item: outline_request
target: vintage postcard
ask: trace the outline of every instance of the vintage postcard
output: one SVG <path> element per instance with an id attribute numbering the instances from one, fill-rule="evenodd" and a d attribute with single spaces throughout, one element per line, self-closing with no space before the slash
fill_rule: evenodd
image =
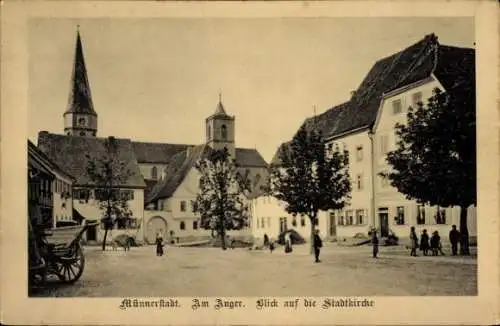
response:
<path id="1" fill-rule="evenodd" d="M 495 1 L 287 2 L 8 1 L 2 3 L 2 62 L 1 163 L 2 324 L 120 324 L 143 325 L 198 324 L 494 324 L 500 322 L 498 171 L 498 6 Z"/>

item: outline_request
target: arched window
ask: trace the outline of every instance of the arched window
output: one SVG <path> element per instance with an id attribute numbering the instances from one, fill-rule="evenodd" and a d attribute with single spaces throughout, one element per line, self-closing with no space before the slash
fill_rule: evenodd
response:
<path id="1" fill-rule="evenodd" d="M 186 222 L 182 221 L 180 223 L 180 230 L 185 230 L 185 223 Z"/>
<path id="2" fill-rule="evenodd" d="M 258 184 L 261 178 L 260 174 L 258 174 L 255 176 L 254 182 L 254 186 L 255 188 Z"/>
<path id="3" fill-rule="evenodd" d="M 156 166 L 154 166 L 151 171 L 151 175 L 152 179 L 155 179 L 156 181 L 157 177 L 157 170 Z"/>
<path id="4" fill-rule="evenodd" d="M 228 139 L 227 138 L 227 129 L 226 125 L 222 125 L 221 128 L 221 138 L 224 140 Z"/>

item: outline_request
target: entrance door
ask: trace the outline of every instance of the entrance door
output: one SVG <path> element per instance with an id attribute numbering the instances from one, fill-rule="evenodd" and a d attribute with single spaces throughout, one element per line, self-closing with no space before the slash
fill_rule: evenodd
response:
<path id="1" fill-rule="evenodd" d="M 383 237 L 387 237 L 389 234 L 389 227 L 388 216 L 388 212 L 387 210 L 383 211 L 379 210 L 379 219 L 381 236 Z"/>
<path id="2" fill-rule="evenodd" d="M 96 241 L 97 239 L 97 228 L 96 226 L 92 226 L 88 228 L 86 232 L 87 237 L 87 241 Z M 88 221 L 91 222 L 96 222 L 94 221 Z"/>
<path id="3" fill-rule="evenodd" d="M 335 217 L 335 213 L 331 212 L 333 213 L 330 213 L 330 218 L 329 222 L 330 230 L 330 236 L 336 236 L 336 226 Z"/>

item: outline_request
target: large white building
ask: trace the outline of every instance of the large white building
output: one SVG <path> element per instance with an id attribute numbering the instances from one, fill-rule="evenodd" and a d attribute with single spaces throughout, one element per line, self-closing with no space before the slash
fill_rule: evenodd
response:
<path id="1" fill-rule="evenodd" d="M 475 80 L 475 53 L 473 49 L 441 45 L 433 33 L 418 42 L 392 55 L 377 61 L 352 96 L 348 102 L 338 105 L 317 116 L 305 120 L 306 128 L 317 128 L 323 133 L 326 149 L 346 149 L 349 154 L 349 171 L 352 188 L 350 204 L 340 211 L 320 212 L 318 227 L 323 237 L 342 238 L 352 237 L 358 233 L 367 234 L 370 228 L 376 227 L 384 237 L 391 231 L 404 238 L 408 236 L 410 226 L 415 226 L 418 232 L 424 229 L 431 231 L 437 230 L 443 235 L 447 234 L 453 224 L 459 225 L 460 211 L 458 207 L 443 208 L 422 206 L 406 198 L 389 184 L 388 180 L 379 176 L 380 173 L 390 171 L 386 159 L 387 153 L 396 148 L 395 123 L 405 123 L 408 106 L 415 106 L 417 102 L 426 102 L 435 87 L 445 91 L 453 87 L 459 87 L 463 80 Z M 265 234 L 275 238 L 281 230 L 279 221 L 285 219 L 290 220 L 290 216 L 284 210 L 284 204 L 263 195 L 254 200 L 254 207 L 261 207 L 254 210 L 254 233 L 258 238 Z M 470 206 L 468 214 L 469 235 L 476 237 L 476 206 Z M 270 164 L 279 165 L 279 153 L 288 143 L 283 143 Z M 288 225 L 295 230 L 308 233 L 310 229 Z M 265 209 L 261 206 L 267 203 Z"/>

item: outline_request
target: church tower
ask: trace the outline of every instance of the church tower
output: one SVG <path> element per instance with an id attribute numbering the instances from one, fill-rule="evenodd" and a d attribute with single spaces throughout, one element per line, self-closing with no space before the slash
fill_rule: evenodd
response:
<path id="1" fill-rule="evenodd" d="M 79 29 L 77 29 L 77 33 L 75 51 L 69 96 L 67 108 L 63 115 L 64 119 L 64 130 L 65 134 L 70 135 L 91 137 L 95 137 L 97 132 L 97 114 L 94 109 L 91 94 L 83 52 L 82 44 Z"/>
<path id="2" fill-rule="evenodd" d="M 214 149 L 220 150 L 226 147 L 233 160 L 235 157 L 235 120 L 234 116 L 229 116 L 226 112 L 222 103 L 221 96 L 219 93 L 219 101 L 214 114 L 213 114 L 206 119 L 206 141 L 208 145 Z"/>

